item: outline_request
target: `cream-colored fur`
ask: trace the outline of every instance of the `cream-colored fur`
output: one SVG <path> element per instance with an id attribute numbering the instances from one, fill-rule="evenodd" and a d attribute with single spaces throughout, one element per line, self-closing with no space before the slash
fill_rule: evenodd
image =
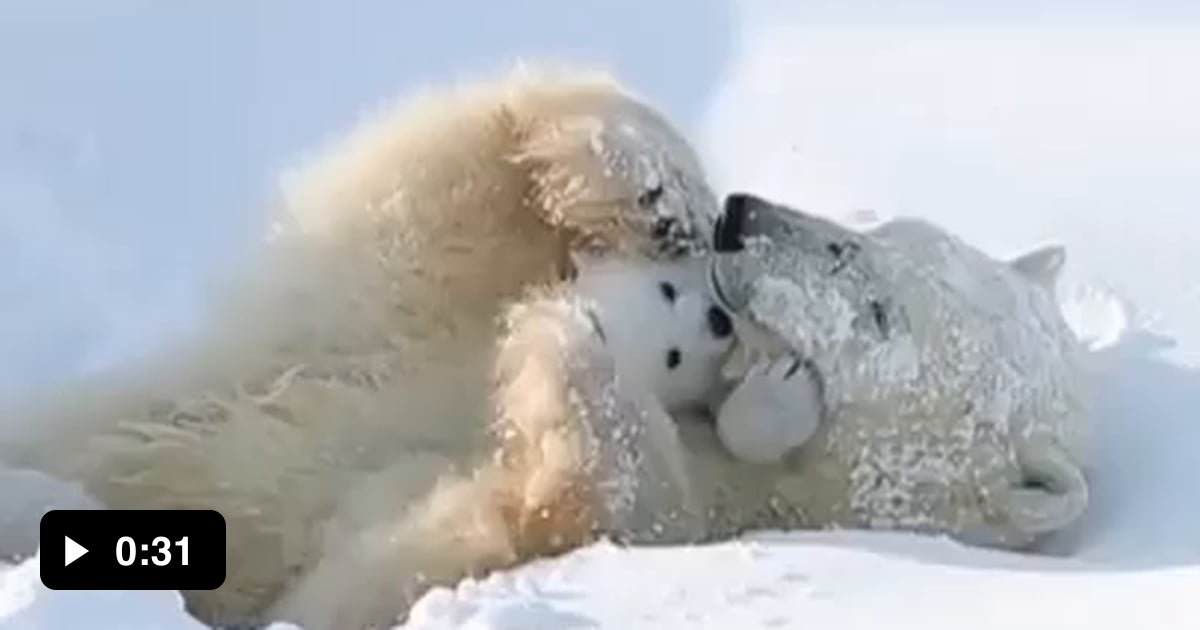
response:
<path id="1" fill-rule="evenodd" d="M 700 413 L 710 392 L 721 390 L 720 369 L 733 339 L 708 314 L 713 305 L 703 290 L 702 267 L 695 263 L 646 265 L 615 262 L 584 268 L 573 286 L 545 292 L 512 308 L 497 362 L 496 431 L 500 439 L 495 459 L 457 480 L 447 479 L 422 502 L 362 536 L 334 537 L 321 562 L 273 611 L 272 618 L 296 622 L 311 630 L 388 625 L 429 585 L 450 585 L 462 578 L 563 551 L 605 536 L 632 542 L 679 542 L 701 540 L 708 536 L 708 487 L 692 484 L 693 466 L 708 467 L 707 462 L 695 461 L 679 439 L 674 414 Z M 665 299 L 659 285 L 665 282 L 673 287 L 673 299 Z M 678 352 L 679 363 L 664 361 L 669 352 Z"/>
<path id="2" fill-rule="evenodd" d="M 99 499 L 115 508 L 216 508 L 228 520 L 228 577 L 217 591 L 186 593 L 189 607 L 210 622 L 252 620 L 319 557 L 328 539 L 389 529 L 449 471 L 469 471 L 488 450 L 498 318 L 508 303 L 568 282 L 578 256 L 643 261 L 674 259 L 706 248 L 718 206 L 691 148 L 662 117 L 601 74 L 523 69 L 494 80 L 428 91 L 375 115 L 287 179 L 269 243 L 219 295 L 203 333 L 149 360 L 80 384 L 53 389 L 22 412 L 22 437 L 4 440 L 3 458 L 80 481 Z M 485 565 L 483 537 L 462 548 L 414 542 L 413 555 L 430 554 L 429 568 Z M 441 519 L 437 506 L 511 482 L 496 474 L 478 483 L 436 491 L 415 528 Z M 437 525 L 444 537 L 482 525 L 458 520 Z M 551 380 L 520 395 L 549 390 Z M 533 419 L 539 412 L 510 402 Z M 367 577 L 388 583 L 389 574 Z"/>

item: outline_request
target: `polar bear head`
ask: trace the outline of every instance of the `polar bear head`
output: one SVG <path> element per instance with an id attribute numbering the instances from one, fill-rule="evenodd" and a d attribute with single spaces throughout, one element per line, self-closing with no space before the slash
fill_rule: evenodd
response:
<path id="1" fill-rule="evenodd" d="M 718 394 L 721 367 L 732 345 L 733 326 L 730 317 L 708 296 L 704 283 L 704 268 L 695 261 L 651 263 L 633 263 L 615 258 L 590 264 L 582 270 L 576 282 L 576 289 L 593 304 L 595 327 L 613 356 L 618 377 L 633 387 L 643 388 L 659 400 L 669 411 L 680 411 L 692 405 L 705 406 Z"/>
<path id="2" fill-rule="evenodd" d="M 1048 319 L 1059 319 L 1050 299 L 1066 255 L 1059 245 L 1040 248 L 1005 262 L 994 260 L 930 224 L 916 219 L 897 219 L 867 232 L 858 232 L 831 221 L 748 194 L 731 194 L 726 200 L 725 209 L 715 229 L 714 248 L 723 253 L 709 269 L 709 284 L 717 300 L 732 313 L 757 312 L 792 333 L 791 344 L 806 353 L 835 352 L 860 357 L 863 350 L 913 335 L 926 340 L 946 333 L 945 326 L 1001 313 L 1013 315 L 1018 305 L 1027 305 L 1028 314 Z"/>
<path id="3" fill-rule="evenodd" d="M 532 183 L 531 200 L 544 214 L 544 219 L 574 235 L 573 251 L 630 253 L 653 259 L 668 259 L 709 249 L 713 225 L 720 209 L 693 148 L 659 113 L 622 92 L 613 82 L 599 79 L 592 83 L 579 81 L 572 88 L 539 95 L 515 110 L 537 112 L 516 124 L 520 147 L 513 159 L 528 169 Z"/>
<path id="4" fill-rule="evenodd" d="M 901 265 L 887 246 L 831 221 L 784 207 L 751 195 L 737 194 L 727 197 L 725 210 L 715 231 L 715 249 L 721 253 L 710 268 L 709 284 L 715 298 L 736 317 L 739 339 L 769 355 L 786 349 L 810 358 L 838 356 L 852 359 L 907 331 L 908 315 L 896 299 L 896 274 Z M 786 341 L 774 334 L 786 331 Z"/>

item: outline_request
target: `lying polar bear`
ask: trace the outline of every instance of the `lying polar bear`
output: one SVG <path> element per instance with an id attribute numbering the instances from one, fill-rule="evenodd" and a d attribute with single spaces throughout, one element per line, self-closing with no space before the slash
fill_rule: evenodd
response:
<path id="1" fill-rule="evenodd" d="M 990 537 L 995 544 L 1013 544 L 1071 521 L 1086 502 L 1086 482 L 1076 478 L 1064 447 L 1078 425 L 1050 413 L 1018 419 L 982 413 L 1001 411 L 994 387 L 1013 385 L 1010 374 L 976 361 L 983 387 L 946 380 L 957 375 L 938 366 L 987 336 L 979 326 L 957 336 L 934 325 L 975 325 L 973 301 L 919 286 L 921 281 L 939 278 L 937 265 L 918 268 L 881 231 L 864 237 L 818 222 L 776 251 L 750 237 L 747 251 L 715 260 L 650 264 L 611 260 L 581 264 L 574 283 L 537 292 L 510 309 L 497 359 L 495 432 L 502 438 L 494 457 L 464 477 L 443 479 L 434 491 L 383 526 L 327 549 L 319 564 L 273 608 L 271 618 L 293 621 L 313 630 L 389 623 L 427 588 L 583 545 L 604 536 L 639 545 L 723 540 L 749 530 L 831 525 L 889 526 Z M 1059 263 L 1051 249 L 1012 263 L 1026 278 L 1008 277 L 1002 265 L 952 250 L 982 279 L 1000 283 L 986 294 L 1008 292 L 1036 305 Z M 773 209 L 765 202 L 734 196 L 718 225 L 719 240 L 779 230 L 757 214 Z M 730 382 L 719 373 L 729 358 L 734 327 L 744 348 L 767 350 L 767 356 Z M 1055 341 L 1052 317 L 1044 333 L 1024 333 L 999 326 L 998 349 L 1016 350 L 1026 334 Z M 1051 379 L 1071 374 L 1061 358 L 1017 355 L 1006 367 L 1039 360 Z M 1062 382 L 1036 390 L 1075 405 L 1073 383 Z M 770 281 L 811 291 L 770 302 Z M 1013 404 L 1029 403 L 1028 390 L 1013 388 Z M 736 327 L 713 297 L 741 315 Z M 712 271 L 713 296 L 703 294 L 704 272 Z M 874 360 L 891 357 L 894 375 Z M 890 290 L 902 278 L 911 295 Z"/>
<path id="2" fill-rule="evenodd" d="M 0 462 L 79 483 L 104 506 L 119 509 L 217 509 L 228 522 L 227 579 L 219 590 L 184 592 L 189 609 L 210 624 L 252 621 L 327 553 L 326 541 L 392 525 L 395 515 L 428 495 L 441 475 L 469 468 L 491 449 L 497 322 L 508 307 L 533 291 L 569 288 L 578 257 L 616 259 L 633 265 L 682 260 L 708 248 L 719 204 L 694 149 L 663 114 L 605 73 L 538 63 L 475 81 L 430 86 L 357 123 L 286 178 L 272 213 L 270 239 L 216 288 L 194 334 L 175 340 L 142 360 L 49 388 L 0 413 L 14 422 L 0 422 Z"/>
<path id="3" fill-rule="evenodd" d="M 482 462 L 470 475 L 447 476 L 423 499 L 397 507 L 398 516 L 353 537 L 330 531 L 331 544 L 315 568 L 273 607 L 268 618 L 298 623 L 309 630 L 391 625 L 425 589 L 574 548 L 605 536 L 629 542 L 686 542 L 707 538 L 705 488 L 692 483 L 693 470 L 713 465 L 684 448 L 676 431 L 676 417 L 701 415 L 722 396 L 721 368 L 733 346 L 733 322 L 707 295 L 702 258 L 655 263 L 607 258 L 582 263 L 574 283 L 536 291 L 507 312 L 504 338 L 498 349 L 495 428 L 500 444 L 493 459 Z M 412 467 L 399 461 L 392 472 L 375 480 L 380 493 L 366 496 L 368 501 L 386 500 L 388 487 L 403 484 Z"/>
<path id="4" fill-rule="evenodd" d="M 1052 290 L 1065 256 L 1060 247 L 1041 248 L 1006 263 L 994 260 L 924 221 L 895 219 L 862 234 L 748 194 L 729 195 L 718 229 L 718 255 L 710 270 L 710 283 L 719 303 L 735 315 L 744 358 L 758 353 L 774 361 L 770 368 L 750 374 L 775 386 L 764 386 L 758 402 L 733 398 L 725 403 L 739 410 L 719 416 L 718 434 L 735 457 L 754 462 L 784 461 L 800 475 L 785 477 L 779 491 L 815 525 L 906 529 L 949 533 L 971 543 L 1024 548 L 1044 534 L 1065 529 L 1079 518 L 1088 504 L 1088 484 L 1083 471 L 1087 433 L 1081 349 L 1056 306 Z M 790 411 L 769 404 L 772 393 L 792 389 L 820 402 Z"/>
<path id="5" fill-rule="evenodd" d="M 269 618 L 297 622 L 313 630 L 390 623 L 426 589 L 588 544 L 601 536 L 637 544 L 672 544 L 721 540 L 755 529 L 790 529 L 828 525 L 913 528 L 1012 547 L 1073 521 L 1086 503 L 1087 486 L 1077 470 L 1080 418 L 1046 412 L 1081 407 L 1067 334 L 1054 323 L 1046 291 L 1062 258 L 1050 249 L 1013 261 L 1017 276 L 945 236 L 945 262 L 964 257 L 963 291 L 975 280 L 993 284 L 968 300 L 938 282 L 948 269 L 903 256 L 903 240 L 938 234 L 931 228 L 906 234 L 895 225 L 863 237 L 813 219 L 812 229 L 777 250 L 753 238 L 745 252 L 708 260 L 638 265 L 616 259 L 580 264 L 574 283 L 536 292 L 509 310 L 496 362 L 495 431 L 502 439 L 493 457 L 465 476 L 444 479 L 424 498 L 364 534 L 340 539 L 274 608 Z M 719 249 L 729 249 L 728 239 L 777 229 L 754 221 L 756 213 L 777 210 L 760 200 L 734 196 L 717 227 Z M 994 294 L 996 314 L 1016 315 L 1016 299 L 1044 320 L 1044 329 L 1023 330 L 1020 320 L 998 320 L 993 338 L 974 315 Z M 744 349 L 766 350 L 732 380 L 719 373 L 730 361 L 733 327 Z M 990 339 L 997 351 L 1027 350 L 996 366 L 967 354 L 973 345 Z M 1022 388 L 1012 372 L 1027 362 L 1044 367 Z M 1001 415 L 1004 390 L 1024 416 Z M 773 282 L 798 289 L 771 302 Z M 969 368 L 965 376 L 940 367 L 947 359 Z M 702 290 L 706 271 L 713 271 L 711 297 Z M 1023 346 L 1031 340 L 1057 343 L 1056 349 Z M 378 485 L 384 496 L 391 485 L 385 475 Z"/>

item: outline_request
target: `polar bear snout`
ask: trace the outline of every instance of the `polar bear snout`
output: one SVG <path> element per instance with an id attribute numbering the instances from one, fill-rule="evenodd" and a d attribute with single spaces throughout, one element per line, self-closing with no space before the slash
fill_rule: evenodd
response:
<path id="1" fill-rule="evenodd" d="M 749 206 L 753 205 L 755 198 L 745 193 L 733 193 L 726 197 L 723 210 L 716 223 L 714 230 L 714 250 L 719 253 L 730 253 L 741 251 L 745 245 L 742 240 Z"/>
<path id="2" fill-rule="evenodd" d="M 798 229 L 797 213 L 759 196 L 744 192 L 736 192 L 726 196 L 721 213 L 717 220 L 714 230 L 714 249 L 719 253 L 734 253 L 744 250 L 747 237 L 771 236 L 780 232 Z"/>

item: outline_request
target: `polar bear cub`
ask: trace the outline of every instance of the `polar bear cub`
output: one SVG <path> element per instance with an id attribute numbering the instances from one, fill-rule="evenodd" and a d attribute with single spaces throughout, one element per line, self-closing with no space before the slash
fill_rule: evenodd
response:
<path id="1" fill-rule="evenodd" d="M 782 382 L 790 367 L 772 381 L 751 373 L 765 385 L 760 399 L 806 387 L 823 402 L 793 409 L 791 425 L 769 404 L 762 408 L 765 419 L 746 412 L 724 416 L 720 434 L 732 453 L 746 459 L 776 459 L 798 448 L 791 465 L 800 472 L 785 492 L 818 525 L 885 527 L 949 533 L 974 543 L 1020 548 L 1076 522 L 1087 506 L 1086 449 L 1089 431 L 1082 351 L 1055 304 L 1052 290 L 1065 256 L 1060 247 L 1038 249 L 1008 261 L 997 261 L 932 225 L 915 219 L 894 220 L 862 233 L 747 194 L 729 196 L 716 232 L 718 255 L 710 271 L 710 282 L 719 302 L 735 315 L 741 340 L 770 357 L 802 356 L 799 385 Z"/>
<path id="2" fill-rule="evenodd" d="M 628 386 L 642 387 L 667 409 L 674 410 L 707 402 L 717 395 L 714 376 L 721 370 L 721 358 L 731 345 L 732 319 L 705 293 L 703 266 L 699 261 L 636 266 L 621 260 L 601 260 L 584 264 L 586 270 L 577 279 L 572 291 L 592 304 L 597 332 L 615 361 L 618 374 Z"/>
<path id="3" fill-rule="evenodd" d="M 703 498 L 692 488 L 690 457 L 676 435 L 675 415 L 702 413 L 724 394 L 721 370 L 734 343 L 731 318 L 710 299 L 705 288 L 703 258 L 657 263 L 622 261 L 611 257 L 578 263 L 579 274 L 572 284 L 541 291 L 514 305 L 506 319 L 506 332 L 497 355 L 496 431 L 502 444 L 497 455 L 463 478 L 447 478 L 399 519 L 327 547 L 319 564 L 272 608 L 271 619 L 298 623 L 311 630 L 392 624 L 425 589 L 567 550 L 603 535 L 630 542 L 699 540 L 707 536 Z"/>

